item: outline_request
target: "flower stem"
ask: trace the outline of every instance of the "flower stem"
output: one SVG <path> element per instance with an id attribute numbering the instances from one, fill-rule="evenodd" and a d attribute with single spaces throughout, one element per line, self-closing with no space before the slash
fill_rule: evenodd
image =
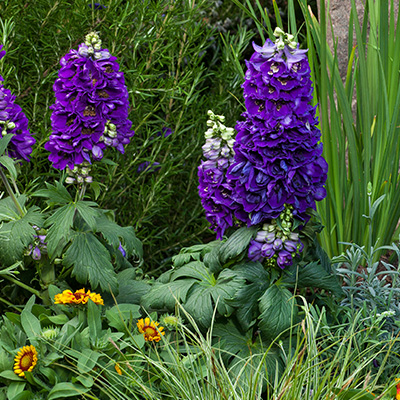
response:
<path id="1" fill-rule="evenodd" d="M 23 217 L 25 214 L 20 205 L 9 183 L 7 178 L 4 173 L 2 168 L 0 165 L 0 177 L 3 182 L 4 186 L 5 186 L 6 190 L 14 203 L 21 217 Z"/>
<path id="2" fill-rule="evenodd" d="M 13 278 L 6 275 L 5 274 L 4 278 L 15 284 L 28 291 L 34 294 L 41 299 L 42 299 L 42 294 L 37 290 Z"/>
<path id="3" fill-rule="evenodd" d="M 20 308 L 19 308 L 7 300 L 1 297 L 0 296 L 0 301 L 4 303 L 10 307 L 14 308 L 15 309 L 20 312 L 21 311 Z"/>

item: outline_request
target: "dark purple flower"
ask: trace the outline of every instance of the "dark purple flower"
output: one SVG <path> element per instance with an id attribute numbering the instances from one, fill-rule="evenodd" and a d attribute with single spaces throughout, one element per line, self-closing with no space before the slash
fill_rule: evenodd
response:
<path id="1" fill-rule="evenodd" d="M 277 262 L 278 266 L 282 269 L 292 264 L 292 254 L 285 250 L 283 250 L 278 253 Z"/>
<path id="2" fill-rule="evenodd" d="M 137 171 L 138 173 L 147 172 L 153 172 L 158 170 L 161 168 L 160 163 L 156 162 L 152 163 L 148 161 L 146 161 L 138 165 Z"/>
<path id="3" fill-rule="evenodd" d="M 32 152 L 32 146 L 36 141 L 32 136 L 28 128 L 28 120 L 26 116 L 19 105 L 15 103 L 15 96 L 11 94 L 11 90 L 7 89 L 0 83 L 0 139 L 7 134 L 12 134 L 13 136 L 8 146 L 8 155 L 14 158 L 29 161 L 29 157 Z M 5 54 L 4 50 L 0 52 L 0 60 Z M 4 80 L 0 75 L 0 81 Z M 0 50 L 3 48 L 0 44 Z"/>
<path id="4" fill-rule="evenodd" d="M 93 6 L 94 9 L 97 10 L 105 9 L 108 7 L 99 3 L 94 3 Z M 89 3 L 88 5 L 91 9 L 92 7 L 92 3 Z"/>
<path id="5" fill-rule="evenodd" d="M 102 49 L 100 40 L 97 34 L 92 33 L 86 36 L 85 43 L 81 44 L 77 50 L 71 50 L 60 60 L 61 68 L 53 87 L 56 99 L 55 104 L 50 107 L 53 111 L 51 119 L 52 125 L 52 133 L 45 147 L 51 153 L 49 159 L 55 168 L 64 169 L 68 166 L 72 171 L 75 165 L 89 164 L 94 160 L 100 160 L 103 156 L 106 147 L 113 147 L 124 154 L 124 146 L 129 143 L 134 133 L 130 128 L 132 123 L 128 118 L 129 101 L 123 73 L 119 71 L 119 65 L 107 49 Z"/>

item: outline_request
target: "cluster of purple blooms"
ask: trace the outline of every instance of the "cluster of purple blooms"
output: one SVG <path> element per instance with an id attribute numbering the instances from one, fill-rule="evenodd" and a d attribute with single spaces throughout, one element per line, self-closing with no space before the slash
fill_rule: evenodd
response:
<path id="1" fill-rule="evenodd" d="M 130 128 L 132 123 L 128 119 L 129 97 L 123 74 L 119 69 L 119 65 L 107 49 L 102 49 L 101 42 L 97 33 L 89 33 L 77 50 L 72 49 L 60 60 L 61 68 L 53 88 L 55 93 L 56 103 L 50 107 L 53 111 L 51 119 L 52 125 L 52 133 L 45 147 L 51 153 L 49 159 L 55 168 L 63 170 L 68 166 L 73 171 L 75 166 L 85 163 L 91 164 L 92 160 L 101 160 L 106 147 L 115 147 L 119 152 L 124 153 L 124 145 L 128 144 L 134 133 Z"/>
<path id="2" fill-rule="evenodd" d="M 214 203 L 213 213 L 214 229 L 220 238 L 223 234 L 226 228 L 235 224 L 235 220 L 250 226 L 268 224 L 279 217 L 286 209 L 290 209 L 291 216 L 305 225 L 310 217 L 307 212 L 308 208 L 316 209 L 315 202 L 323 199 L 326 195 L 325 184 L 328 166 L 322 155 L 322 145 L 319 141 L 321 134 L 317 127 L 316 108 L 311 105 L 313 91 L 306 51 L 299 49 L 292 36 L 286 34 L 277 28 L 274 34 L 277 38 L 275 43 L 268 39 L 262 47 L 253 44 L 255 52 L 246 63 L 247 69 L 243 86 L 246 111 L 242 115 L 245 119 L 236 125 L 237 134 L 234 146 L 234 157 L 226 171 L 226 176 L 217 176 L 216 181 L 223 182 L 225 196 L 210 195 L 202 189 L 202 179 L 199 186 L 203 204 Z M 282 268 L 291 264 L 293 254 L 301 249 L 297 235 L 290 240 L 298 243 L 291 249 L 286 249 L 284 243 L 275 240 L 271 242 L 270 234 L 266 243 L 257 240 L 252 242 L 249 256 L 252 260 L 265 258 L 277 260 L 278 265 Z M 207 214 L 210 207 L 205 207 Z M 199 170 L 205 170 L 201 165 Z"/>
<path id="3" fill-rule="evenodd" d="M 203 207 L 205 210 L 207 219 L 211 224 L 211 228 L 215 230 L 217 234 L 217 238 L 221 238 L 226 228 L 233 225 L 233 220 L 231 210 L 226 204 L 232 193 L 230 183 L 226 178 L 226 172 L 234 159 L 234 153 L 233 149 L 234 139 L 233 140 L 234 130 L 223 125 L 225 116 L 215 115 L 211 110 L 207 112 L 210 119 L 206 122 L 209 127 L 205 134 L 206 142 L 202 148 L 206 161 L 202 161 L 198 169 L 199 183 L 199 191 Z"/>
<path id="4" fill-rule="evenodd" d="M 8 146 L 8 155 L 13 158 L 29 161 L 29 157 L 32 151 L 32 147 L 36 140 L 32 136 L 28 128 L 28 120 L 20 106 L 15 103 L 15 96 L 11 94 L 10 90 L 5 88 L 2 83 L 3 78 L 0 74 L 0 133 L 2 137 L 8 134 L 14 135 L 11 140 Z M 5 51 L 1 50 L 3 46 L 0 44 L 0 59 L 5 55 Z"/>
<path id="5" fill-rule="evenodd" d="M 28 246 L 27 250 L 25 251 L 25 255 L 27 256 L 31 256 L 33 260 L 37 261 L 41 259 L 42 255 L 42 254 L 47 252 L 46 233 L 46 231 L 36 226 L 33 226 L 37 233 L 34 237 L 34 242 Z"/>
<path id="6" fill-rule="evenodd" d="M 265 264 L 269 266 L 273 266 L 277 264 L 282 269 L 292 264 L 292 259 L 303 250 L 304 245 L 299 239 L 299 233 L 292 232 L 293 222 L 293 207 L 287 204 L 285 209 L 277 219 L 272 219 L 270 223 L 265 223 L 260 231 L 258 231 L 255 239 L 250 242 L 248 254 L 249 259 L 253 261 L 261 261 L 265 259 Z"/>

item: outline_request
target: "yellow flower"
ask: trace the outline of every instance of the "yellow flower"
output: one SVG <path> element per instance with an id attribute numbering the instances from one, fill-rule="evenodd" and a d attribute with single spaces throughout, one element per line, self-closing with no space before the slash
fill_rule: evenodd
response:
<path id="1" fill-rule="evenodd" d="M 115 369 L 118 374 L 121 375 L 122 375 L 122 371 L 118 363 L 115 364 Z"/>
<path id="2" fill-rule="evenodd" d="M 100 295 L 95 293 L 91 293 L 89 289 L 87 293 L 86 293 L 84 288 L 76 291 L 74 293 L 70 290 L 65 290 L 60 294 L 55 295 L 54 302 L 55 300 L 55 304 L 86 304 L 90 299 L 96 303 L 96 304 L 100 304 L 104 305 L 104 302 Z"/>
<path id="3" fill-rule="evenodd" d="M 150 317 L 149 319 L 148 317 L 144 319 L 140 319 L 137 323 L 137 325 L 139 332 L 143 334 L 146 341 L 152 341 L 159 342 L 161 339 L 161 335 L 165 335 L 165 332 L 163 332 L 164 329 L 161 325 L 160 327 L 158 322 L 150 321 Z"/>
<path id="4" fill-rule="evenodd" d="M 100 295 L 101 294 L 92 293 L 91 294 L 89 290 L 88 292 L 89 298 L 95 303 L 97 304 L 104 305 L 104 301 Z"/>
<path id="5" fill-rule="evenodd" d="M 15 363 L 13 369 L 14 373 L 21 377 L 25 377 L 25 371 L 31 372 L 36 365 L 38 360 L 37 353 L 38 355 L 36 348 L 31 345 L 29 346 L 25 346 L 20 349 L 16 356 L 14 360 Z"/>

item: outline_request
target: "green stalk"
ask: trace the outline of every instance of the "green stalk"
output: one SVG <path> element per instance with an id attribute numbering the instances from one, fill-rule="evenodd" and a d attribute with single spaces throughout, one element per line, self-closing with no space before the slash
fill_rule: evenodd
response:
<path id="1" fill-rule="evenodd" d="M 42 294 L 37 290 L 9 276 L 5 275 L 4 274 L 4 278 L 15 284 L 28 291 L 34 294 L 41 299 L 42 299 Z"/>
<path id="2" fill-rule="evenodd" d="M 17 210 L 21 217 L 22 217 L 26 214 L 25 213 L 22 208 L 14 194 L 14 193 L 9 183 L 7 178 L 4 173 L 2 168 L 0 165 L 0 176 L 1 180 L 2 180 L 7 192 L 14 203 Z"/>

